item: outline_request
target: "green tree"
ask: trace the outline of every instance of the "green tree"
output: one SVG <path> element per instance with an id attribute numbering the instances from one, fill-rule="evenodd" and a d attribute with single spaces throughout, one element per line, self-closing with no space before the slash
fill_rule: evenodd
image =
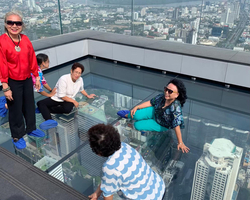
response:
<path id="1" fill-rule="evenodd" d="M 96 185 L 102 184 L 101 183 L 101 178 L 98 176 L 93 177 L 95 178 Z"/>
<path id="2" fill-rule="evenodd" d="M 77 172 L 79 168 L 77 167 L 79 166 L 74 166 L 70 169 L 74 172 Z"/>
<path id="3" fill-rule="evenodd" d="M 70 163 L 74 166 L 80 166 L 80 163 L 77 157 L 73 157 L 75 158 L 70 159 Z"/>
<path id="4" fill-rule="evenodd" d="M 62 166 L 63 168 L 67 168 L 70 169 L 70 164 L 67 162 L 63 163 Z"/>
<path id="5" fill-rule="evenodd" d="M 84 178 L 86 176 L 88 172 L 87 171 L 83 166 L 79 166 L 79 168 L 78 168 L 81 173 L 81 174 Z"/>

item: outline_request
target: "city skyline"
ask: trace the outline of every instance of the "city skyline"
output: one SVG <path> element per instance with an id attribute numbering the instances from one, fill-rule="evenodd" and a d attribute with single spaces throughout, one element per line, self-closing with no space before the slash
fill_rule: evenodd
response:
<path id="1" fill-rule="evenodd" d="M 148 39 L 167 40 L 175 42 L 188 43 L 195 45 L 201 45 L 232 49 L 239 51 L 250 51 L 250 43 L 249 8 L 249 1 L 210 1 L 190 1 L 172 4 L 166 4 L 162 6 L 153 5 L 147 6 L 139 5 L 129 6 L 104 4 L 105 2 L 98 4 L 93 4 L 93 1 L 86 0 L 77 2 L 65 0 L 60 0 L 60 16 L 58 12 L 58 0 L 51 1 L 43 0 L 13 0 L 1 2 L 2 8 L 0 11 L 0 16 L 12 9 L 22 10 L 27 28 L 25 32 L 31 40 L 35 40 L 60 34 L 89 29 L 94 30 L 150 38 Z M 0 21 L 0 32 L 4 34 L 4 23 Z"/>

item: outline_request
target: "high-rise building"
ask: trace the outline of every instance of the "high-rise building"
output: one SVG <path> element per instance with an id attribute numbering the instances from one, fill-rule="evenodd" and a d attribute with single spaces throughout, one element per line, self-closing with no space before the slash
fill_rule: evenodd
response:
<path id="1" fill-rule="evenodd" d="M 180 13 L 179 8 L 175 8 L 175 10 L 173 12 L 173 17 L 172 18 L 176 20 L 179 18 Z"/>
<path id="2" fill-rule="evenodd" d="M 197 7 L 192 7 L 191 10 L 191 14 L 193 15 L 197 14 Z"/>
<path id="3" fill-rule="evenodd" d="M 137 20 L 139 16 L 138 12 L 134 12 L 134 17 L 133 15 L 135 21 L 136 20 Z"/>
<path id="4" fill-rule="evenodd" d="M 141 11 L 141 17 L 145 16 L 146 14 L 146 12 L 147 8 L 142 8 Z"/>
<path id="5" fill-rule="evenodd" d="M 197 19 L 191 22 L 190 24 L 191 30 L 193 30 L 192 40 L 192 44 L 196 44 L 197 42 L 198 32 L 199 30 L 200 18 L 197 18 Z"/>
<path id="6" fill-rule="evenodd" d="M 102 108 L 98 108 L 94 106 L 87 104 L 86 105 L 79 109 L 78 112 L 77 119 L 78 117 L 79 131 L 79 136 L 82 141 L 86 141 L 88 140 L 87 131 L 93 126 L 97 124 L 102 123 L 106 124 L 107 122 L 107 120 L 104 109 L 104 105 L 102 105 Z"/>
<path id="7" fill-rule="evenodd" d="M 36 163 L 33 165 L 39 168 L 44 171 L 46 170 L 57 162 L 58 161 L 50 157 L 46 156 L 45 156 Z M 50 172 L 49 173 L 50 175 L 63 182 L 64 182 L 63 170 L 62 169 L 62 164 L 59 165 L 54 169 Z"/>
<path id="8" fill-rule="evenodd" d="M 234 3 L 235 17 L 237 19 L 239 19 L 240 9 L 240 3 L 237 1 L 235 2 Z"/>
<path id="9" fill-rule="evenodd" d="M 191 196 L 191 200 L 231 200 L 232 198 L 235 185 L 242 157 L 243 149 L 234 145 L 230 140 L 223 138 L 218 138 L 209 143 L 205 143 L 203 151 L 203 154 L 196 163 Z"/>
<path id="10" fill-rule="evenodd" d="M 27 0 L 26 3 L 27 6 L 30 7 L 31 7 L 31 0 Z"/>
<path id="11" fill-rule="evenodd" d="M 124 12 L 124 8 L 117 8 L 117 12 L 119 13 L 123 13 Z"/>
<path id="12" fill-rule="evenodd" d="M 132 108 L 132 97 L 127 96 L 119 93 L 114 93 L 114 106 L 120 108 L 125 108 L 129 109 Z"/>
<path id="13" fill-rule="evenodd" d="M 35 8 L 36 6 L 35 0 L 30 0 L 31 6 L 31 7 Z"/>
<path id="14" fill-rule="evenodd" d="M 222 33 L 222 27 L 214 26 L 213 28 L 212 26 L 212 31 L 211 35 L 216 37 L 220 37 Z"/>
<path id="15" fill-rule="evenodd" d="M 64 156 L 68 154 L 75 149 L 80 145 L 80 140 L 78 134 L 78 121 L 76 109 L 70 113 L 61 115 L 58 119 L 57 117 L 56 121 L 58 122 L 57 131 L 60 146 L 60 150 L 61 156 Z"/>
<path id="16" fill-rule="evenodd" d="M 227 38 L 229 31 L 229 27 L 230 26 L 226 25 L 223 27 L 223 37 L 222 35 L 223 38 Z"/>
<path id="17" fill-rule="evenodd" d="M 236 14 L 236 12 L 232 10 L 235 8 L 230 7 L 229 6 L 223 14 L 222 12 L 221 19 L 221 24 L 224 25 L 229 25 L 230 29 L 231 28 L 233 27 Z"/>

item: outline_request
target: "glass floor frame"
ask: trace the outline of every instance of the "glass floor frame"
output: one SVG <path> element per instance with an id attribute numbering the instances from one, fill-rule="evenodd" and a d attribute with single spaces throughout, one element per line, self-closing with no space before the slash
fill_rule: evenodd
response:
<path id="1" fill-rule="evenodd" d="M 246 194 L 250 194 L 250 185 L 247 176 L 250 165 L 249 161 L 250 155 L 250 120 L 249 115 L 250 111 L 246 103 L 250 101 L 250 94 L 246 92 L 235 91 L 212 85 L 197 83 L 191 80 L 183 79 L 186 85 L 189 98 L 183 108 L 185 127 L 182 131 L 183 141 L 190 149 L 189 154 L 184 154 L 177 150 L 177 141 L 173 129 L 163 133 L 149 132 L 139 132 L 133 128 L 133 120 L 121 119 L 115 113 L 122 109 L 130 109 L 142 102 L 149 100 L 161 92 L 160 88 L 156 89 L 152 87 L 154 81 L 162 77 L 166 84 L 171 78 L 179 76 L 157 74 L 152 72 L 134 69 L 118 65 L 114 66 L 123 73 L 125 69 L 129 75 L 133 71 L 137 73 L 144 73 L 143 77 L 154 77 L 155 79 L 149 81 L 148 85 L 143 86 L 135 83 L 136 76 L 125 82 L 111 77 L 98 75 L 96 67 L 103 65 L 114 65 L 105 61 L 97 61 L 90 58 L 89 63 L 95 64 L 95 72 L 83 76 L 86 92 L 98 95 L 96 99 L 88 99 L 80 94 L 75 98 L 79 103 L 79 109 L 73 109 L 70 114 L 52 115 L 58 123 L 58 127 L 45 131 L 46 135 L 43 139 L 30 136 L 25 136 L 27 148 L 19 151 L 13 147 L 7 117 L 1 119 L 0 134 L 0 145 L 19 156 L 68 185 L 87 196 L 94 192 L 101 180 L 101 168 L 106 159 L 95 155 L 91 150 L 88 143 L 87 132 L 89 128 L 98 123 L 111 124 L 118 129 L 122 141 L 128 143 L 138 151 L 152 168 L 163 177 L 166 184 L 166 191 L 164 199 L 190 199 L 193 189 L 193 182 L 196 166 L 199 160 L 203 159 L 205 144 L 212 144 L 216 138 L 226 138 L 242 150 L 240 164 L 237 173 L 237 181 L 233 189 L 233 195 L 239 200 L 243 200 Z M 36 114 L 37 127 L 43 120 L 41 114 Z M 228 93 L 233 100 L 227 100 L 223 93 Z M 239 99 L 238 104 L 232 101 Z M 40 96 L 35 101 L 44 98 Z M 193 84 L 196 91 L 192 91 Z M 116 195 L 113 199 L 120 199 Z M 209 195 L 207 190 L 205 195 Z"/>

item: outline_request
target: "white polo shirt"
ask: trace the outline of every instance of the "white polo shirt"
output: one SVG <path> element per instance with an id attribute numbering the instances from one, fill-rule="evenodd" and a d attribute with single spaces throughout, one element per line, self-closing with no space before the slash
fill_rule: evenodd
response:
<path id="1" fill-rule="evenodd" d="M 63 102 L 63 100 L 61 98 L 66 96 L 70 98 L 75 99 L 76 94 L 84 90 L 84 85 L 83 81 L 81 77 L 74 82 L 72 81 L 71 74 L 68 74 L 61 76 L 58 81 L 55 87 L 56 89 L 56 93 L 51 99 L 58 102 Z"/>

